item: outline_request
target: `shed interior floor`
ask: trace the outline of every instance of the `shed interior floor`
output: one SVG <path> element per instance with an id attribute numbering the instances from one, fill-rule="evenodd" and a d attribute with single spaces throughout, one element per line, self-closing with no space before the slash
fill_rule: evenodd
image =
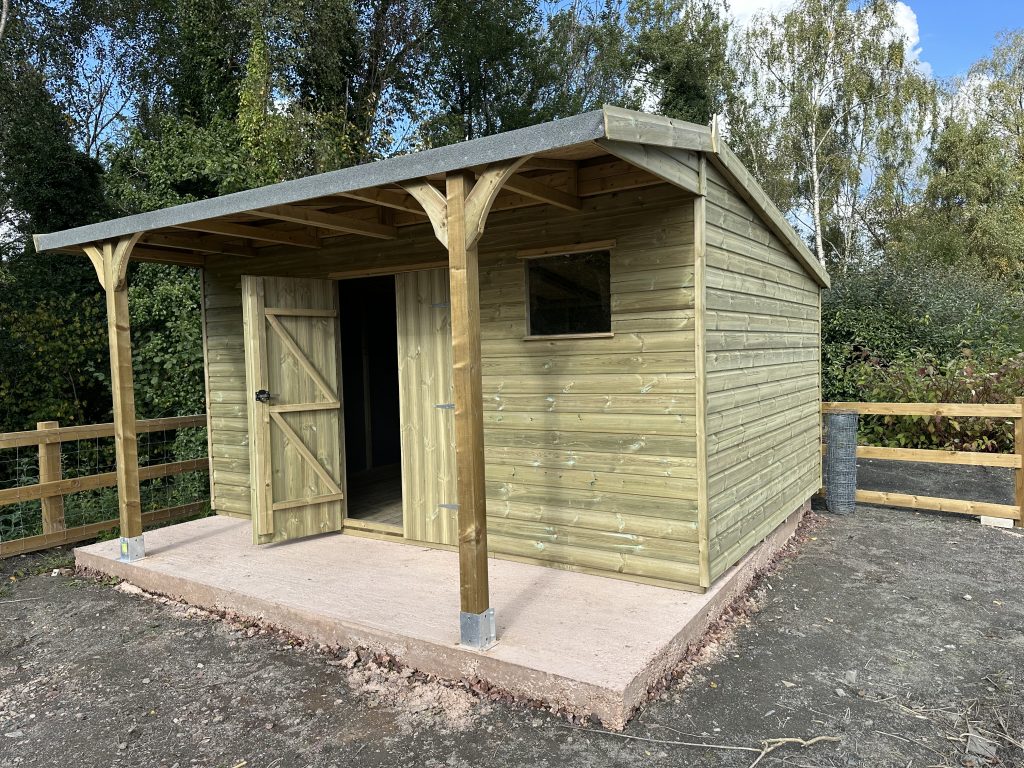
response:
<path id="1" fill-rule="evenodd" d="M 401 527 L 403 523 L 403 515 L 401 473 L 401 465 L 390 465 L 372 469 L 348 478 L 348 517 L 373 522 Z"/>

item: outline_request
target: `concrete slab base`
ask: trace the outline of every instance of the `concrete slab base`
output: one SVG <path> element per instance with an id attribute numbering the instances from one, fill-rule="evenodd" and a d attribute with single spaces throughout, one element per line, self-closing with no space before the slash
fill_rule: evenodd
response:
<path id="1" fill-rule="evenodd" d="M 491 597 L 497 620 L 498 644 L 480 653 L 459 645 L 458 559 L 456 553 L 352 536 L 329 535 L 276 545 L 253 546 L 248 521 L 216 516 L 147 532 L 146 558 L 136 562 L 119 561 L 118 541 L 107 541 L 76 549 L 76 565 L 132 582 L 140 588 L 208 609 L 229 611 L 263 621 L 321 644 L 386 651 L 402 663 L 426 673 L 453 680 L 480 678 L 515 695 L 554 704 L 598 718 L 608 728 L 621 729 L 655 684 L 669 672 L 728 605 L 791 537 L 809 504 L 794 512 L 782 525 L 703 595 L 495 559 L 490 562 Z"/>

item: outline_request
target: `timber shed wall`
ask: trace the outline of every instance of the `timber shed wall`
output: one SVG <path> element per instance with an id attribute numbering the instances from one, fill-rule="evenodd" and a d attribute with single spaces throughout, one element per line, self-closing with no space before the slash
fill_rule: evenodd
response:
<path id="1" fill-rule="evenodd" d="M 820 485 L 820 287 L 709 162 L 706 204 L 705 339 L 708 512 L 711 580 L 718 577 L 816 492 Z"/>
<path id="2" fill-rule="evenodd" d="M 711 583 L 820 488 L 819 431 L 820 383 L 819 349 L 820 295 L 817 283 L 709 161 L 704 232 L 703 290 L 704 460 L 698 457 L 694 234 L 701 231 L 692 198 L 667 184 L 588 199 L 579 214 L 541 207 L 493 213 L 480 244 L 481 325 L 489 547 L 496 554 L 560 567 L 688 587 Z M 249 515 L 248 445 L 241 309 L 241 273 L 331 278 L 444 265 L 447 256 L 425 224 L 397 242 L 332 245 L 317 251 L 280 251 L 250 259 L 218 257 L 204 271 L 213 497 L 218 514 Z M 614 239 L 611 250 L 612 338 L 527 340 L 523 251 Z M 707 516 L 698 513 L 698 465 L 706 461 Z M 700 550 L 703 542 L 708 570 L 702 580 Z"/>
<path id="3" fill-rule="evenodd" d="M 496 552 L 584 570 L 698 585 L 693 277 L 693 202 L 671 187 L 661 187 L 599 199 L 581 215 L 555 211 L 494 216 L 480 244 L 483 381 L 489 548 Z M 613 238 L 610 266 L 613 338 L 526 340 L 524 267 L 518 251 Z"/>
<path id="4" fill-rule="evenodd" d="M 496 553 L 561 567 L 698 586 L 697 550 L 693 231 L 693 202 L 682 191 L 663 185 L 588 199 L 580 213 L 541 208 L 493 213 L 480 243 L 482 350 L 489 547 Z M 447 257 L 426 225 L 400 242 L 362 244 L 247 259 L 220 257 L 204 270 L 205 318 L 208 348 L 214 507 L 219 513 L 241 515 L 250 513 L 240 277 L 242 273 L 326 277 L 415 265 L 436 266 Z M 524 267 L 520 251 L 615 239 L 611 260 L 612 338 L 527 341 Z"/>

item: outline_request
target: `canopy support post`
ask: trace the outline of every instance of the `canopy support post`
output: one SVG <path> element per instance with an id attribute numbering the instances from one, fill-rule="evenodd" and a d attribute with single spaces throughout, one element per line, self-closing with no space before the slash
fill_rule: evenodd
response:
<path id="1" fill-rule="evenodd" d="M 137 234 L 85 247 L 106 294 L 107 324 L 110 355 L 112 399 L 120 528 L 120 560 L 133 563 L 145 556 L 142 522 L 130 326 L 126 273 L 131 251 L 142 234 Z"/>
<path id="2" fill-rule="evenodd" d="M 444 193 L 424 179 L 403 185 L 421 204 L 428 215 L 438 240 L 448 248 L 453 362 L 455 451 L 457 472 L 458 538 L 460 581 L 460 644 L 482 652 L 497 643 L 495 615 L 489 596 L 484 440 L 483 423 L 478 250 L 477 245 L 493 202 L 504 185 L 528 158 L 524 157 L 490 165 L 475 176 L 470 170 L 447 173 Z"/>

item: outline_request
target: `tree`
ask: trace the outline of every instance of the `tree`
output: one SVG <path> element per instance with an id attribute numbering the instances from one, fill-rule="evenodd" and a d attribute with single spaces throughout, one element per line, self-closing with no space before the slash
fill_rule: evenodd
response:
<path id="1" fill-rule="evenodd" d="M 877 248 L 870 225 L 875 211 L 889 209 L 902 192 L 935 106 L 935 85 L 912 62 L 889 0 L 871 0 L 851 6 L 829 0 L 801 0 L 790 12 L 758 16 L 738 40 L 735 58 L 743 86 L 727 109 L 729 133 L 737 150 L 763 182 L 777 202 L 809 231 L 817 258 L 840 266 Z"/>
<path id="2" fill-rule="evenodd" d="M 97 361 L 105 361 L 106 340 L 103 301 L 94 272 L 85 257 L 33 253 L 27 234 L 63 229 L 88 223 L 107 216 L 101 185 L 102 171 L 97 162 L 73 146 L 68 122 L 45 88 L 45 77 L 24 60 L 9 61 L 8 77 L 0 78 L 0 195 L 11 213 L 11 236 L 0 253 L 0 387 L 0 423 L 7 429 L 29 429 L 37 420 L 54 419 L 75 422 L 109 412 L 109 396 L 96 378 Z"/>
<path id="3" fill-rule="evenodd" d="M 1024 91 L 1024 30 L 998 33 L 996 45 L 990 57 L 979 61 L 971 69 L 965 87 L 969 104 L 965 105 L 968 109 L 975 110 L 990 127 L 992 134 L 1008 142 L 1010 150 L 1020 163 L 1024 163 L 1024 100 L 1021 95 Z"/>
<path id="4" fill-rule="evenodd" d="M 426 82 L 427 116 L 420 128 L 421 143 L 428 146 L 447 144 L 521 127 L 533 123 L 540 90 L 539 77 L 540 15 L 534 2 L 527 0 L 436 0 L 430 9 L 431 41 L 427 49 L 426 69 L 434 75 Z"/>
<path id="5" fill-rule="evenodd" d="M 628 8 L 616 0 L 595 4 L 575 0 L 567 4 L 557 4 L 544 20 L 538 64 L 539 93 L 535 120 L 539 121 L 574 115 L 586 111 L 599 108 L 606 103 L 635 108 L 642 105 L 643 93 L 637 78 L 637 63 L 634 31 L 630 26 Z"/>
<path id="6" fill-rule="evenodd" d="M 728 51 L 731 26 L 723 0 L 636 0 L 632 9 L 638 28 L 633 44 L 640 69 L 640 76 L 657 100 L 659 112 L 668 116 L 706 125 L 714 115 L 721 114 L 735 89 L 736 73 Z"/>

